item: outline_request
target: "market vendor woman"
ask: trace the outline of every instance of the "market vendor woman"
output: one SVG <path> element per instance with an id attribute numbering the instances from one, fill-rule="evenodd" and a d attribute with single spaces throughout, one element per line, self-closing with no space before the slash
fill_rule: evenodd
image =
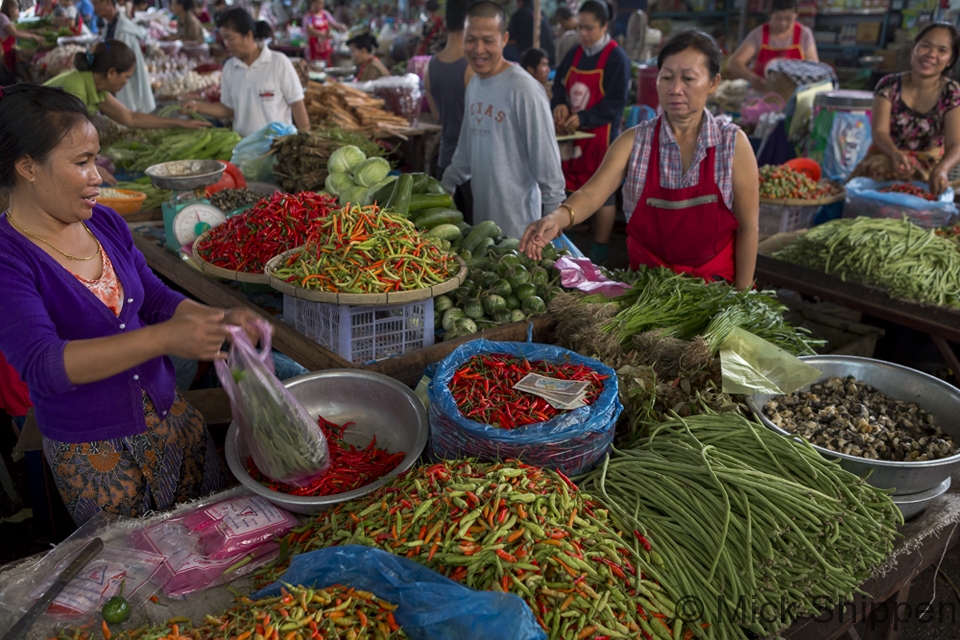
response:
<path id="1" fill-rule="evenodd" d="M 149 114 L 132 111 L 120 102 L 113 94 L 123 89 L 135 71 L 136 59 L 134 52 L 120 40 L 107 40 L 98 44 L 93 52 L 77 53 L 74 59 L 75 69 L 62 73 L 47 81 L 44 86 L 62 88 L 82 101 L 92 116 L 99 112 L 122 125 L 133 128 L 189 128 L 193 129 L 209 126 L 208 122 L 160 117 Z"/>
<path id="2" fill-rule="evenodd" d="M 663 114 L 623 133 L 612 145 L 596 174 L 554 211 L 528 227 L 521 240 L 521 250 L 538 259 L 542 248 L 567 228 L 592 216 L 623 183 L 624 210 L 627 216 L 627 245 L 631 268 L 664 266 L 709 280 L 723 279 L 744 290 L 753 284 L 758 238 L 759 192 L 757 163 L 748 139 L 737 126 L 717 121 L 704 106 L 720 82 L 720 50 L 711 36 L 696 30 L 685 30 L 676 34 L 663 46 L 658 57 L 657 91 Z"/>
<path id="3" fill-rule="evenodd" d="M 0 279 L 4 287 L 4 313 L 0 319 L 0 349 L 29 388 L 46 458 L 64 502 L 78 525 L 100 510 L 137 517 L 220 489 L 225 472 L 201 415 L 176 392 L 171 356 L 208 360 L 223 358 L 221 347 L 229 335 L 226 324 L 251 327 L 252 311 L 237 309 L 228 311 L 202 306 L 167 288 L 148 268 L 121 216 L 95 202 L 101 180 L 93 163 L 101 145 L 87 108 L 79 99 L 57 88 L 20 84 L 0 89 L 0 187 L 9 197 L 9 209 L 0 218 Z"/>
<path id="4" fill-rule="evenodd" d="M 810 28 L 797 22 L 798 10 L 798 0 L 772 0 L 770 20 L 750 32 L 728 61 L 728 70 L 732 77 L 748 80 L 755 90 L 762 91 L 766 89 L 765 67 L 773 60 L 780 59 L 804 60 L 812 62 L 819 62 L 818 53 L 814 37 Z"/>
<path id="5" fill-rule="evenodd" d="M 857 165 L 851 177 L 867 177 L 878 181 L 895 180 L 914 180 L 928 182 L 931 193 L 940 194 L 948 187 L 948 173 L 960 159 L 960 83 L 946 76 L 956 63 L 960 49 L 960 33 L 951 23 L 937 22 L 926 26 L 915 38 L 908 72 L 884 76 L 876 86 L 872 112 L 872 145 L 866 157 Z"/>

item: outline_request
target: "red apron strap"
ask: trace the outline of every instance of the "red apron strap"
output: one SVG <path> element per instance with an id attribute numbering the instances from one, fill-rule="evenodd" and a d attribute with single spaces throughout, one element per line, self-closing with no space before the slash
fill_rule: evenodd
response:
<path id="1" fill-rule="evenodd" d="M 800 22 L 794 22 L 794 32 L 793 45 L 797 47 L 801 46 L 802 32 L 802 28 Z"/>
<path id="2" fill-rule="evenodd" d="M 612 51 L 618 46 L 615 40 L 611 40 L 605 47 L 602 51 L 596 67 L 597 69 L 604 70 L 608 59 Z"/>
<path id="3" fill-rule="evenodd" d="M 762 46 L 767 47 L 769 46 L 769 40 L 770 36 L 769 29 L 769 23 L 764 23 L 762 26 L 762 38 L 761 42 Z"/>

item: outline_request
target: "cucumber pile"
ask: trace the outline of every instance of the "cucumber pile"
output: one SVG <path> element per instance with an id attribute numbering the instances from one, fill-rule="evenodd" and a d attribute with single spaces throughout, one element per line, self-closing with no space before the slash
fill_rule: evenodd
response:
<path id="1" fill-rule="evenodd" d="M 446 340 L 466 336 L 485 328 L 513 322 L 520 322 L 545 312 L 547 304 L 560 289 L 559 274 L 553 267 L 558 251 L 550 244 L 543 251 L 544 258 L 537 262 L 516 251 L 520 240 L 513 238 L 501 238 L 501 229 L 491 221 L 484 221 L 451 242 L 451 250 L 457 251 L 469 267 L 468 277 L 459 288 L 449 294 L 434 298 L 435 328 L 443 330 L 442 339 Z"/>

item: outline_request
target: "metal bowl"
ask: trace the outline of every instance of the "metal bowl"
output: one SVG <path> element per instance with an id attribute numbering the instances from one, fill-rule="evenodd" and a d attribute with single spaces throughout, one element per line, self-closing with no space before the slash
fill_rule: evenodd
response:
<path id="1" fill-rule="evenodd" d="M 881 392 L 892 398 L 915 403 L 932 415 L 942 431 L 960 444 L 960 389 L 932 376 L 904 366 L 872 359 L 852 356 L 821 355 L 801 357 L 803 361 L 822 371 L 823 375 L 817 382 L 821 382 L 833 377 L 853 376 L 858 380 L 871 385 Z M 874 460 L 844 454 L 814 445 L 815 449 L 828 458 L 839 458 L 842 467 L 862 477 L 872 472 L 867 482 L 876 487 L 895 490 L 893 495 L 907 495 L 926 491 L 936 487 L 960 467 L 960 454 L 937 460 L 906 462 Z M 753 412 L 769 428 L 784 435 L 792 435 L 773 424 L 762 412 L 763 405 L 775 396 L 768 394 L 755 394 L 748 397 L 747 402 Z"/>
<path id="2" fill-rule="evenodd" d="M 161 163 L 148 167 L 145 172 L 155 186 L 159 188 L 177 191 L 189 191 L 209 186 L 218 183 L 226 167 L 225 163 L 215 160 L 181 160 Z"/>
<path id="3" fill-rule="evenodd" d="M 923 492 L 912 494 L 891 496 L 893 501 L 901 511 L 905 521 L 913 518 L 925 511 L 931 502 L 948 491 L 951 485 L 951 479 L 949 476 L 939 485 L 929 490 Z"/>
<path id="4" fill-rule="evenodd" d="M 339 424 L 355 422 L 345 433 L 344 438 L 350 444 L 366 446 L 375 434 L 378 444 L 391 452 L 402 451 L 407 453 L 398 467 L 385 476 L 367 485 L 345 493 L 319 497 L 300 497 L 273 491 L 251 478 L 246 469 L 249 452 L 235 421 L 229 428 L 226 439 L 225 456 L 231 472 L 247 488 L 278 506 L 292 512 L 310 514 L 323 511 L 335 504 L 359 498 L 374 491 L 411 467 L 417 461 L 426 445 L 429 431 L 427 415 L 422 402 L 408 387 L 385 375 L 367 371 L 343 369 L 314 372 L 289 379 L 284 384 L 294 397 L 315 417 L 322 415 L 326 419 Z"/>

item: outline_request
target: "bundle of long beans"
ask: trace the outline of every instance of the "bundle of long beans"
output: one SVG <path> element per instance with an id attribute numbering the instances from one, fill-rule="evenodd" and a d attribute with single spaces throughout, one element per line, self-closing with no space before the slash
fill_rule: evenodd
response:
<path id="1" fill-rule="evenodd" d="M 648 578 L 646 569 L 652 548 L 641 534 L 622 537 L 611 527 L 608 512 L 559 473 L 512 461 L 490 464 L 455 460 L 416 468 L 365 498 L 337 505 L 285 539 L 283 545 L 293 554 L 336 545 L 360 544 L 403 555 L 477 590 L 511 591 L 525 600 L 550 638 L 638 637 L 643 630 L 650 637 L 673 640 L 675 631 L 687 639 L 673 617 L 674 606 L 657 583 Z M 270 582 L 282 573 L 283 562 L 260 576 Z"/>
<path id="2" fill-rule="evenodd" d="M 650 539 L 663 562 L 650 568 L 650 574 L 678 604 L 678 615 L 696 624 L 697 633 L 707 638 L 748 638 L 749 631 L 763 637 L 786 628 L 797 615 L 810 615 L 848 599 L 890 551 L 902 516 L 887 494 L 839 467 L 838 462 L 824 460 L 809 444 L 780 436 L 756 423 L 730 413 L 671 420 L 654 429 L 650 437 L 634 449 L 612 452 L 602 467 L 583 480 L 582 487 L 609 508 L 614 521 L 625 529 L 634 529 Z"/>
<path id="3" fill-rule="evenodd" d="M 960 307 L 960 253 L 951 241 L 937 235 L 936 231 L 924 229 L 905 220 L 858 218 L 838 219 L 813 228 L 794 242 L 773 255 L 779 259 L 847 279 L 884 288 L 893 296 L 944 306 Z"/>
<path id="4" fill-rule="evenodd" d="M 716 354 L 722 342 L 734 327 L 740 327 L 796 355 L 811 355 L 819 342 L 810 338 L 805 330 L 792 327 L 783 320 L 783 313 L 788 309 L 777 301 L 772 292 L 740 291 L 726 283 L 717 281 L 706 283 L 700 278 L 678 274 L 666 268 L 642 268 L 634 273 L 615 273 L 614 278 L 627 281 L 634 287 L 613 301 L 622 308 L 614 319 L 603 326 L 603 330 L 614 333 L 625 345 L 637 334 L 652 330 L 662 330 L 662 336 L 686 340 L 703 335 L 711 349 L 711 353 Z M 597 302 L 597 298 L 590 296 L 585 301 Z"/>

